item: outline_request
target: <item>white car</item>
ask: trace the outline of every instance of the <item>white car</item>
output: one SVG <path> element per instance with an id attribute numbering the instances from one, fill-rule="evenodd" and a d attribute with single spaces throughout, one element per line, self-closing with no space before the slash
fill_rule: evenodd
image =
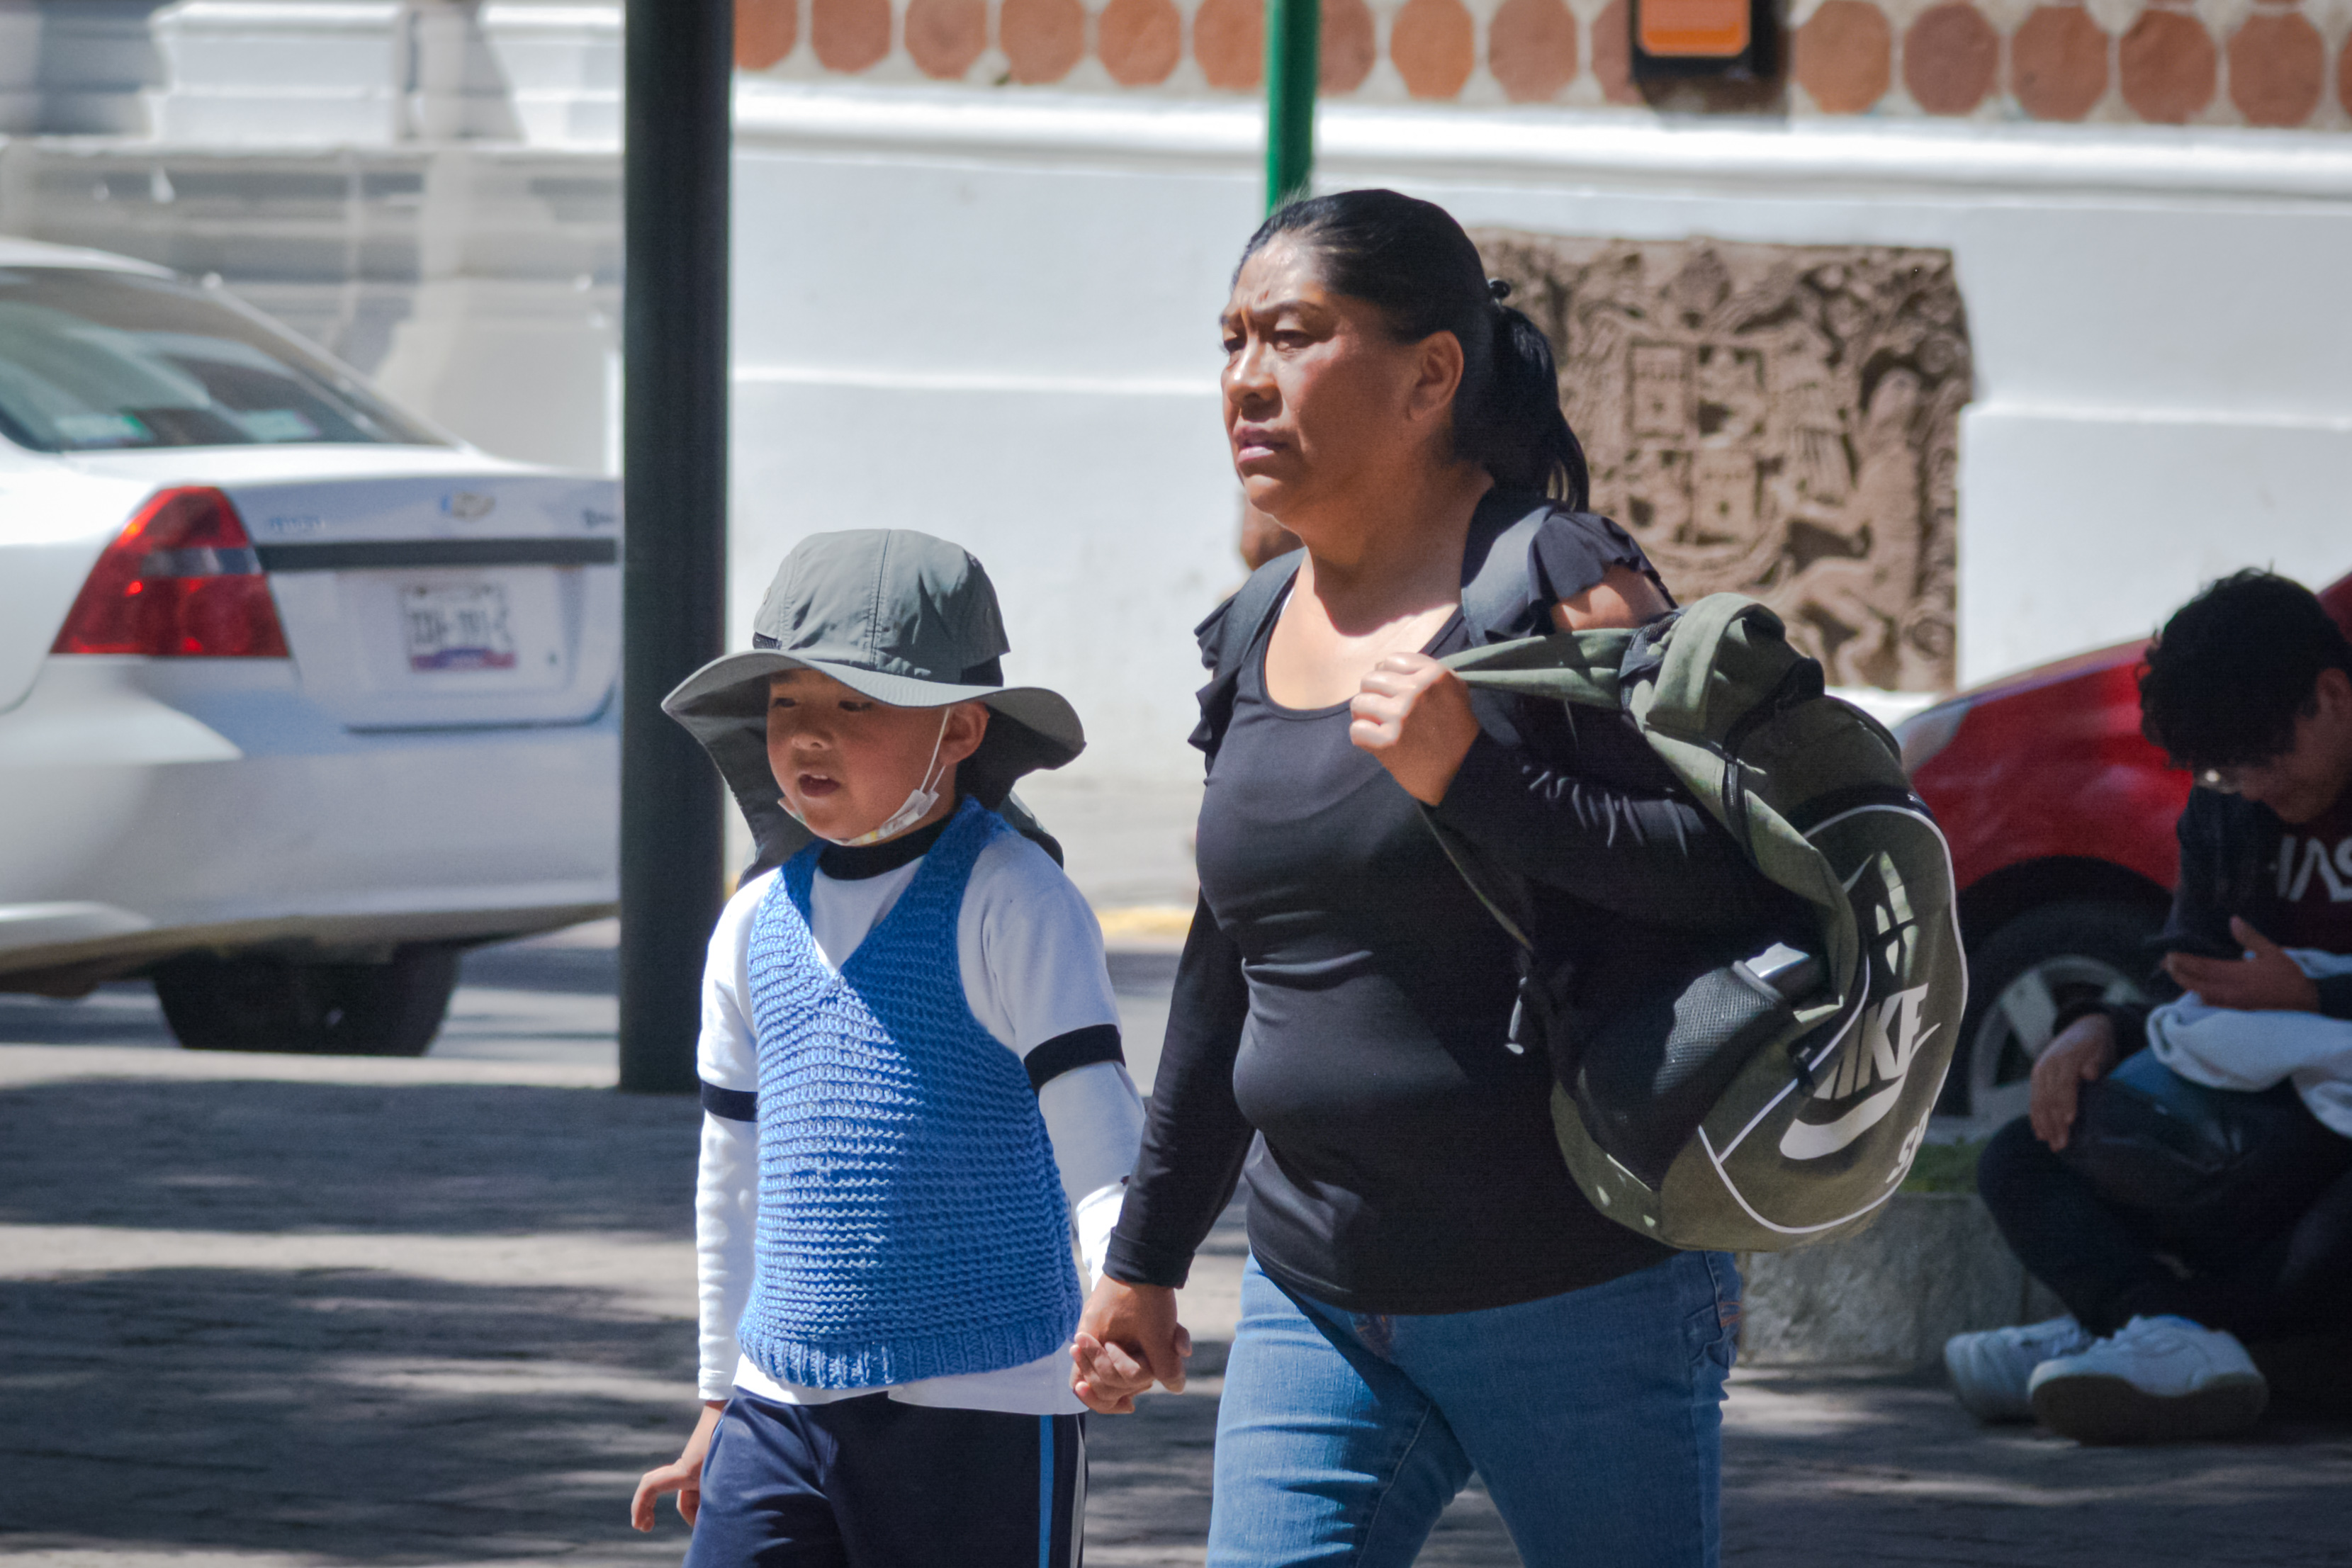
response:
<path id="1" fill-rule="evenodd" d="M 74 996 L 108 978 L 151 974 L 173 1030 L 193 1047 L 419 1054 L 439 1027 L 464 946 L 609 915 L 616 900 L 620 506 L 617 483 L 490 458 L 394 409 L 341 365 L 219 291 L 129 259 L 0 238 L 0 989 Z"/>

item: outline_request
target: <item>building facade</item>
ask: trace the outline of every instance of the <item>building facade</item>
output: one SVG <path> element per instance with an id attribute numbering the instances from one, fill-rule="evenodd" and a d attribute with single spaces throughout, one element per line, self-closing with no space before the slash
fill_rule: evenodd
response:
<path id="1" fill-rule="evenodd" d="M 1595 460 L 1597 501 L 1641 536 L 1685 592 L 1740 587 L 1775 602 L 1843 684 L 1926 693 L 2144 631 L 2205 576 L 2258 562 L 2322 583 L 2352 569 L 2352 315 L 2340 303 L 2352 226 L 2352 6 L 2339 1 L 1798 0 L 1779 17 L 1767 68 L 1746 80 L 1635 80 L 1624 0 L 1325 0 L 1318 184 L 1388 183 L 1448 204 L 1559 345 L 1567 404 Z M 918 526 L 961 538 L 992 563 L 1018 644 L 1009 670 L 1068 690 L 1096 740 L 1080 775 L 1124 786 L 1190 777 L 1191 623 L 1236 580 L 1237 499 L 1217 422 L 1215 319 L 1239 247 L 1260 216 L 1262 12 L 1254 0 L 738 0 L 733 324 L 735 611 L 746 620 L 775 558 L 807 531 L 845 526 Z M 129 251 L 226 278 L 463 435 L 514 455 L 594 466 L 614 460 L 619 6 L 535 0 L 0 0 L 0 230 Z"/>

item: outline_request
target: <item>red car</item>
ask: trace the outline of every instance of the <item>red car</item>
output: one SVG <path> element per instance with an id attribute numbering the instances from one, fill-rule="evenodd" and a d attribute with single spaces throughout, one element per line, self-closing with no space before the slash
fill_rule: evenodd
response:
<path id="1" fill-rule="evenodd" d="M 2161 925 L 2178 868 L 2175 822 L 2189 791 L 2189 779 L 2141 736 L 2137 676 L 2145 640 L 2061 660 L 1963 693 L 1906 719 L 1896 730 L 1916 790 L 1933 809 L 1950 841 L 1970 969 L 1970 998 L 1941 1110 L 2000 1121 L 2023 1113 L 2032 1061 L 2048 1043 L 2059 1008 L 2082 997 L 2138 998 L 2155 966 L 2144 941 Z M 2352 576 L 2319 592 L 2330 613 L 2352 633 Z"/>

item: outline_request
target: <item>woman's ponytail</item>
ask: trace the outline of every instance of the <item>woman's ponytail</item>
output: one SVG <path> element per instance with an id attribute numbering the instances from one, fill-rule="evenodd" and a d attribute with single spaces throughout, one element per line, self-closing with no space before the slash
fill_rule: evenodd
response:
<path id="1" fill-rule="evenodd" d="M 1413 341 L 1441 330 L 1453 332 L 1463 346 L 1464 374 L 1454 402 L 1454 452 L 1482 465 L 1504 488 L 1548 494 L 1580 511 L 1589 504 L 1589 475 L 1585 456 L 1560 408 L 1557 373 L 1550 345 L 1541 329 L 1523 313 L 1502 303 L 1508 285 L 1487 280 L 1475 244 L 1450 214 L 1433 204 L 1385 190 L 1356 190 L 1296 201 L 1271 214 L 1244 249 L 1243 262 L 1277 236 L 1286 235 L 1316 256 L 1324 283 L 1335 292 L 1378 305 L 1401 340 Z"/>
<path id="2" fill-rule="evenodd" d="M 1482 464 L 1503 488 L 1548 494 L 1575 510 L 1584 510 L 1589 501 L 1589 471 L 1583 449 L 1562 413 L 1556 364 L 1547 335 L 1526 314 L 1500 301 L 1499 294 L 1492 307 L 1491 347 L 1482 388 L 1465 388 L 1456 405 L 1456 451 Z"/>

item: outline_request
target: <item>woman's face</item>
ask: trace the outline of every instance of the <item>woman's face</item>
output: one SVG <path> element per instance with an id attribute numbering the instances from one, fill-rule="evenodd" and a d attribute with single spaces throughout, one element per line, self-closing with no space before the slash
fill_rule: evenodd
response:
<path id="1" fill-rule="evenodd" d="M 1315 530 L 1323 509 L 1386 489 L 1412 468 L 1450 459 L 1451 403 L 1463 368 L 1459 342 L 1447 331 L 1413 342 L 1398 341 L 1377 307 L 1328 289 L 1311 252 L 1278 237 L 1245 261 L 1221 320 L 1226 360 L 1221 382 L 1224 419 L 1237 474 L 1252 506 L 1303 533 Z"/>

